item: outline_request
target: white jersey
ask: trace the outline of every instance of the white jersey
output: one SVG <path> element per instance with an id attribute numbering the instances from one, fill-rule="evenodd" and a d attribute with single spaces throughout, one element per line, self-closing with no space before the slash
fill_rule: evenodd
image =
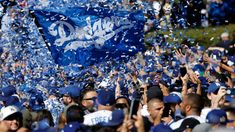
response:
<path id="1" fill-rule="evenodd" d="M 191 116 L 187 116 L 186 118 L 179 120 L 178 121 L 173 123 L 170 125 L 171 129 L 175 130 L 175 129 L 179 128 L 182 123 L 184 120 L 184 119 L 189 118 L 193 118 L 197 119 L 200 123 L 205 123 L 205 119 L 204 121 L 200 116 L 193 115 L 189 115 Z"/>
<path id="2" fill-rule="evenodd" d="M 97 125 L 97 124 L 105 122 L 106 123 L 110 120 L 112 119 L 112 111 L 106 110 L 102 110 L 98 111 L 88 114 L 84 116 L 84 120 L 83 124 L 86 125 L 90 126 Z"/>

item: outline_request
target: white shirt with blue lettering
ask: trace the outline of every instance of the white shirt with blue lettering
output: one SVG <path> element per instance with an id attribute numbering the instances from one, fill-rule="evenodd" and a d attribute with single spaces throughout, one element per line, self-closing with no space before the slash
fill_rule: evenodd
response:
<path id="1" fill-rule="evenodd" d="M 103 123 L 103 122 L 107 123 L 108 121 L 112 119 L 112 111 L 106 110 L 101 110 L 99 111 L 98 111 L 88 114 L 84 116 L 84 120 L 83 124 L 86 125 L 90 126 L 97 125 L 99 123 Z"/>

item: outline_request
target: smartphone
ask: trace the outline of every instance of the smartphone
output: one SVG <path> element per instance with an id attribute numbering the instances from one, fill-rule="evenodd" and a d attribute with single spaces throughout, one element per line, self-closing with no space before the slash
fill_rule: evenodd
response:
<path id="1" fill-rule="evenodd" d="M 187 73 L 187 71 L 186 67 L 181 67 L 180 69 L 180 73 L 183 78 Z"/>
<path id="2" fill-rule="evenodd" d="M 129 118 L 133 118 L 133 115 L 137 115 L 137 112 L 139 107 L 140 99 L 135 99 L 137 98 L 133 99 L 132 98 L 131 103 L 129 115 Z"/>

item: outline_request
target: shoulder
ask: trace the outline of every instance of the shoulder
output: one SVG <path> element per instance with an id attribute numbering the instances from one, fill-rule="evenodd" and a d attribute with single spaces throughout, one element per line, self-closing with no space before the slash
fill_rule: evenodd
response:
<path id="1" fill-rule="evenodd" d="M 170 126 L 172 130 L 174 130 L 180 127 L 180 126 L 184 119 L 181 119 L 177 121 L 172 123 L 171 124 Z"/>

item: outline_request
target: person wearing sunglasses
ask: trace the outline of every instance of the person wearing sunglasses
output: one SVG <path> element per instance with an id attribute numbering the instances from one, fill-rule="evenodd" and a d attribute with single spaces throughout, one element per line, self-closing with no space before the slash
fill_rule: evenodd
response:
<path id="1" fill-rule="evenodd" d="M 0 131 L 3 132 L 5 131 L 8 132 L 8 131 L 15 132 L 23 126 L 23 119 L 22 114 L 17 107 L 13 106 L 9 106 L 2 108 L 0 114 Z"/>
<path id="2" fill-rule="evenodd" d="M 92 112 L 96 111 L 95 102 L 97 98 L 97 91 L 96 93 L 95 89 L 91 88 L 87 88 L 85 89 L 81 92 L 80 101 L 82 105 L 86 110 L 85 109 L 85 114 L 88 114 Z"/>

